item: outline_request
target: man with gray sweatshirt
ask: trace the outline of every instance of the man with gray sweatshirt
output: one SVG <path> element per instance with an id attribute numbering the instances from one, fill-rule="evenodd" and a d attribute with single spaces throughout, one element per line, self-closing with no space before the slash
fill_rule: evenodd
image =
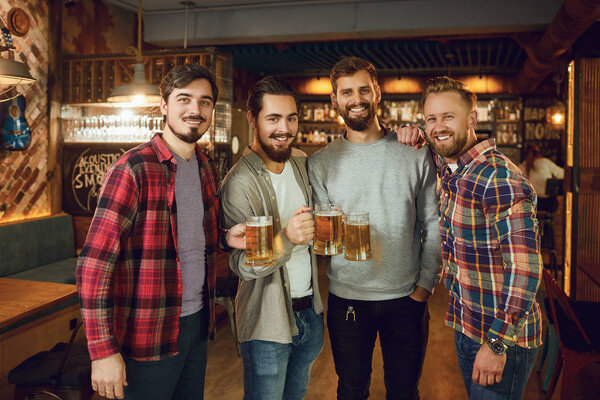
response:
<path id="1" fill-rule="evenodd" d="M 341 255 L 332 256 L 327 270 L 330 281 L 327 320 L 336 371 L 339 378 L 337 392 L 338 400 L 368 399 L 374 343 L 379 332 L 384 364 L 384 377 L 387 399 L 418 399 L 418 382 L 422 368 L 428 336 L 428 321 L 427 300 L 440 278 L 441 265 L 436 188 L 436 168 L 426 148 L 417 151 L 398 143 L 395 132 L 386 130 L 378 124 L 376 109 L 381 97 L 375 68 L 370 62 L 356 57 L 341 59 L 333 68 L 330 76 L 332 85 L 331 101 L 345 121 L 347 130 L 343 136 L 309 158 L 308 169 L 315 204 L 330 203 L 340 205 L 344 213 L 359 211 L 369 211 L 373 257 L 366 261 L 348 261 Z"/>

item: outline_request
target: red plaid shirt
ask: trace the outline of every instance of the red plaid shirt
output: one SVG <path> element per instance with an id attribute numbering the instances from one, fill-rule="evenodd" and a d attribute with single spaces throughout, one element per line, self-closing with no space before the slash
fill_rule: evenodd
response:
<path id="1" fill-rule="evenodd" d="M 177 255 L 177 219 L 174 189 L 176 166 L 173 156 L 162 140 L 161 134 L 156 134 L 151 141 L 129 151 L 119 158 L 106 174 L 95 214 L 77 265 L 77 283 L 90 356 L 92 360 L 104 358 L 119 352 L 126 356 L 139 360 L 158 360 L 176 354 L 182 298 L 181 269 Z M 206 277 L 204 288 L 205 302 L 210 308 L 210 336 L 214 334 L 214 294 L 216 279 L 215 264 L 218 240 L 217 221 L 218 209 L 216 168 L 197 146 L 196 151 L 199 164 L 204 210 Z"/>

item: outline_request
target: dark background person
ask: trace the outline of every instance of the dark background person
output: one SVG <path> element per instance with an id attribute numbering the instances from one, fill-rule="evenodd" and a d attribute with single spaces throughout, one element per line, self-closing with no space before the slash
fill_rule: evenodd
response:
<path id="1" fill-rule="evenodd" d="M 534 144 L 529 144 L 526 149 L 524 160 L 519 166 L 534 188 L 538 197 L 538 210 L 543 211 L 552 211 L 556 209 L 558 202 L 554 196 L 549 196 L 546 192 L 548 179 L 564 179 L 564 169 L 555 164 L 553 161 L 543 156 L 538 146 Z"/>

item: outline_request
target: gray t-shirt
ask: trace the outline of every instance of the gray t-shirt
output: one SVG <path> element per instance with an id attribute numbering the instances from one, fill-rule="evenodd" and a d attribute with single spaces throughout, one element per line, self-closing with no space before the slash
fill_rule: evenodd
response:
<path id="1" fill-rule="evenodd" d="M 371 245 L 373 257 L 366 261 L 348 261 L 343 255 L 333 256 L 328 271 L 331 292 L 337 296 L 349 299 L 376 301 L 398 298 L 410 295 L 416 284 L 430 291 L 439 282 L 441 270 L 441 251 L 436 190 L 436 168 L 427 147 L 418 151 L 399 143 L 395 132 L 391 131 L 378 141 L 367 143 L 352 143 L 342 136 L 308 159 L 308 169 L 314 204 L 330 202 L 341 205 L 344 213 L 355 211 L 367 211 L 370 215 Z"/>
<path id="2" fill-rule="evenodd" d="M 181 268 L 183 288 L 181 317 L 193 314 L 203 308 L 203 289 L 205 278 L 205 235 L 203 222 L 204 218 L 204 206 L 202 198 L 202 189 L 197 158 L 195 152 L 189 162 L 173 153 L 176 161 L 177 169 L 175 177 L 175 198 L 177 210 L 177 251 Z"/>

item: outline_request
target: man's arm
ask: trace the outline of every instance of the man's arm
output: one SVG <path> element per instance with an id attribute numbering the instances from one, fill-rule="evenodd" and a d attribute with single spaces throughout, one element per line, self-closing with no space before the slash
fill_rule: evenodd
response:
<path id="1" fill-rule="evenodd" d="M 308 206 L 304 209 L 299 209 L 282 230 L 273 236 L 273 246 L 275 262 L 272 266 L 254 267 L 245 265 L 246 259 L 246 249 L 236 249 L 231 252 L 229 258 L 230 268 L 243 280 L 250 280 L 265 277 L 275 272 L 290 259 L 293 248 L 298 244 L 306 244 L 312 237 L 312 232 L 308 225 L 312 225 L 312 231 L 314 231 L 314 225 Z M 246 216 L 263 214 L 262 208 L 258 210 L 253 209 L 250 199 L 244 188 L 244 183 L 232 176 L 228 176 L 223 185 L 220 198 L 222 226 L 226 228 L 233 227 L 237 224 L 244 223 Z M 235 233 L 238 237 L 241 231 L 235 228 Z"/>
<path id="2" fill-rule="evenodd" d="M 92 387 L 102 395 L 107 396 L 113 395 L 122 398 L 122 386 L 126 386 L 124 363 L 119 353 L 120 349 L 113 331 L 113 304 L 111 284 L 121 249 L 120 242 L 122 235 L 132 227 L 137 211 L 137 190 L 133 177 L 123 164 L 110 169 L 105 178 L 95 214 L 84 246 L 78 259 L 76 274 L 77 285 L 90 356 L 92 360 Z"/>
<path id="3" fill-rule="evenodd" d="M 504 266 L 502 294 L 496 312 L 495 318 L 487 334 L 488 338 L 498 338 L 510 346 L 515 345 L 519 334 L 527 320 L 528 315 L 532 312 L 536 294 L 540 284 L 543 264 L 539 250 L 539 238 L 534 215 L 534 190 L 528 183 L 504 168 L 498 168 L 490 180 L 483 198 L 484 212 L 500 244 Z M 485 343 L 477 354 L 473 370 L 473 380 L 483 385 L 500 382 L 507 355 L 495 355 Z"/>
<path id="4" fill-rule="evenodd" d="M 420 274 L 416 289 L 412 296 L 415 300 L 424 301 L 428 298 L 439 281 L 441 277 L 441 241 L 438 220 L 439 212 L 438 200 L 436 192 L 437 181 L 436 168 L 432 159 L 426 150 L 420 150 L 423 166 L 421 180 L 421 186 L 416 200 L 416 204 L 418 224 L 421 228 Z"/>

